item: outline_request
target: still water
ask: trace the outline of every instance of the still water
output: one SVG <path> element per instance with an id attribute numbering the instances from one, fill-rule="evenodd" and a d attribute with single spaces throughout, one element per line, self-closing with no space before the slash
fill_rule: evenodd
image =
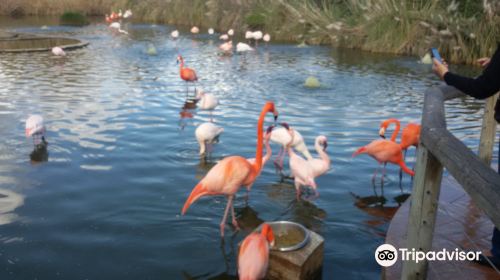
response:
<path id="1" fill-rule="evenodd" d="M 216 37 L 183 35 L 175 42 L 169 38 L 172 26 L 128 25 L 129 36 L 112 34 L 102 23 L 82 28 L 58 27 L 53 21 L 3 20 L 0 27 L 23 32 L 74 37 L 91 42 L 88 47 L 69 52 L 66 58 L 57 58 L 48 53 L 0 54 L 0 275 L 0 279 L 221 279 L 235 278 L 237 245 L 260 221 L 289 220 L 299 222 L 325 237 L 323 279 L 380 279 L 380 269 L 373 258 L 375 248 L 383 242 L 389 215 L 398 204 L 393 199 L 400 194 L 397 168 L 389 165 L 385 188 L 387 211 L 369 211 L 355 207 L 353 195 L 365 197 L 373 195 L 371 176 L 377 162 L 365 155 L 352 159 L 351 155 L 355 149 L 377 138 L 380 121 L 390 117 L 399 118 L 403 123 L 420 121 L 424 89 L 440 83 L 426 65 L 418 64 L 415 57 L 390 56 L 320 47 L 299 48 L 293 45 L 275 44 L 259 47 L 257 52 L 229 57 L 218 55 Z M 228 224 L 224 243 L 220 239 L 218 226 L 226 203 L 225 197 L 203 198 L 194 204 L 185 216 L 180 216 L 181 207 L 191 190 L 215 162 L 228 155 L 255 156 L 255 126 L 260 109 L 266 100 L 274 100 L 280 114 L 279 120 L 288 122 L 301 132 L 312 152 L 315 137 L 321 133 L 329 137 L 328 153 L 332 159 L 332 169 L 317 180 L 321 197 L 312 202 L 296 201 L 292 181 L 281 182 L 270 162 L 252 187 L 249 203 L 245 203 L 243 190 L 236 198 L 235 207 L 242 230 L 235 233 Z M 196 126 L 210 119 L 209 113 L 193 110 L 193 118 L 180 119 L 185 99 L 185 85 L 178 77 L 177 53 L 182 53 L 188 66 L 197 70 L 200 87 L 218 96 L 222 102 L 211 117 L 225 129 L 209 160 L 200 159 L 194 133 Z M 482 103 L 467 98 L 450 101 L 447 105 L 448 126 L 456 136 L 473 149 L 478 147 Z M 31 140 L 24 137 L 24 122 L 28 114 L 43 114 L 46 119 L 49 161 L 37 165 L 30 162 Z M 322 84 L 321 88 L 313 90 L 304 88 L 302 83 L 309 74 L 318 77 Z M 410 191 L 411 180 L 405 175 L 402 183 L 405 194 Z M 145 52 L 151 43 L 157 48 L 157 56 L 151 56 Z M 410 149 L 407 158 L 411 167 L 415 158 L 414 149 Z M 476 74 L 481 70 L 460 68 L 461 73 Z M 275 155 L 280 147 L 273 145 Z M 49 29 L 40 29 L 46 23 Z"/>

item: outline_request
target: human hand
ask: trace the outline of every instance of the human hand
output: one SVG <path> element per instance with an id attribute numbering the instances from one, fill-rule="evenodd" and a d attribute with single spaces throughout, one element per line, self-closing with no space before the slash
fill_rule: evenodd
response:
<path id="1" fill-rule="evenodd" d="M 443 60 L 443 63 L 439 62 L 437 59 L 433 58 L 433 65 L 432 69 L 435 74 L 442 80 L 444 79 L 444 75 L 449 71 L 447 63 Z"/>
<path id="2" fill-rule="evenodd" d="M 490 62 L 490 58 L 488 57 L 485 57 L 478 59 L 477 62 L 478 63 L 483 67 L 487 67 L 488 66 Z"/>

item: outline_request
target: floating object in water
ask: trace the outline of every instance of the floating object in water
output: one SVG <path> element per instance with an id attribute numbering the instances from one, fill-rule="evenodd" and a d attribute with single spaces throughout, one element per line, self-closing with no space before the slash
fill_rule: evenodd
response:
<path id="1" fill-rule="evenodd" d="M 179 31 L 177 30 L 175 30 L 171 32 L 171 36 L 173 39 L 177 39 L 179 36 Z"/>
<path id="2" fill-rule="evenodd" d="M 420 62 L 423 64 L 431 64 L 433 63 L 432 58 L 429 52 L 428 52 L 421 58 Z"/>
<path id="3" fill-rule="evenodd" d="M 52 53 L 57 56 L 66 56 L 66 54 L 62 48 L 60 47 L 56 47 L 58 46 L 52 48 Z"/>
<path id="4" fill-rule="evenodd" d="M 192 32 L 190 33 L 197 34 L 199 33 L 199 28 L 197 26 L 193 26 L 190 31 Z"/>
<path id="5" fill-rule="evenodd" d="M 316 88 L 320 87 L 320 83 L 318 79 L 317 78 L 313 76 L 309 76 L 305 81 L 304 86 L 310 88 Z"/>
<path id="6" fill-rule="evenodd" d="M 153 44 L 149 44 L 146 52 L 147 54 L 153 56 L 157 55 L 157 51 L 154 45 Z"/>
<path id="7" fill-rule="evenodd" d="M 236 51 L 239 52 L 253 51 L 254 49 L 250 46 L 247 44 L 239 42 L 236 47 Z"/>
<path id="8" fill-rule="evenodd" d="M 303 48 L 308 47 L 308 46 L 305 41 L 302 41 L 301 43 L 296 46 L 299 48 Z"/>
<path id="9" fill-rule="evenodd" d="M 46 25 L 44 25 L 42 26 L 41 27 L 42 30 L 47 30 L 48 28 L 48 26 Z"/>
<path id="10" fill-rule="evenodd" d="M 214 29 L 213 28 L 209 28 L 208 30 L 208 34 L 213 35 L 214 33 Z"/>

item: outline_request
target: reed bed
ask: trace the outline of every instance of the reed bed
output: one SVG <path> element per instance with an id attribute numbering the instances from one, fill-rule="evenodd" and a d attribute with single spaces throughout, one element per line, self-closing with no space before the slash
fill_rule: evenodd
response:
<path id="1" fill-rule="evenodd" d="M 479 57 L 492 55 L 500 38 L 500 0 L 441 0 L 306 0 L 0 0 L 0 14 L 17 16 L 28 15 L 60 15 L 68 11 L 75 11 L 88 15 L 103 15 L 113 10 L 131 8 L 134 13 L 134 20 L 140 21 L 181 25 L 197 25 L 202 28 L 213 27 L 222 32 L 232 28 L 242 33 L 248 29 L 260 29 L 271 34 L 274 40 L 312 44 L 331 44 L 339 47 L 356 48 L 368 51 L 415 55 L 422 55 L 429 47 L 438 47 L 443 55 L 451 62 L 472 63 Z"/>

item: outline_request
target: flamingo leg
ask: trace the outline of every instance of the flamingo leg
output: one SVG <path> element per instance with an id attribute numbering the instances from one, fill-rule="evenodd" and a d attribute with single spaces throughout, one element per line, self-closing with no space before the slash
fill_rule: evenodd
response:
<path id="1" fill-rule="evenodd" d="M 235 215 L 234 207 L 234 203 L 231 203 L 231 208 L 232 220 L 232 224 L 237 232 L 240 229 L 237 222 Z"/>
<path id="2" fill-rule="evenodd" d="M 301 191 L 301 187 L 300 183 L 296 180 L 295 180 L 296 196 L 297 201 L 300 201 Z"/>
<path id="3" fill-rule="evenodd" d="M 384 194 L 383 188 L 384 186 L 384 179 L 386 171 L 386 164 L 388 163 L 384 163 L 383 169 L 382 170 L 381 185 L 381 195 L 383 198 Z"/>
<path id="4" fill-rule="evenodd" d="M 278 174 L 282 173 L 280 172 L 279 159 L 280 157 L 284 151 L 283 147 L 280 147 L 280 150 L 277 156 L 274 161 L 275 169 L 276 173 Z"/>
<path id="5" fill-rule="evenodd" d="M 231 195 L 229 196 L 228 197 L 228 201 L 225 209 L 223 218 L 220 224 L 220 229 L 221 237 L 224 237 L 224 231 L 225 225 L 229 211 L 229 208 L 232 207 L 233 196 Z"/>
<path id="6" fill-rule="evenodd" d="M 375 182 L 376 176 L 378 172 L 379 167 L 378 166 L 375 170 L 374 174 L 372 176 L 372 184 L 375 196 L 379 196 L 378 195 L 376 191 L 376 186 Z"/>

